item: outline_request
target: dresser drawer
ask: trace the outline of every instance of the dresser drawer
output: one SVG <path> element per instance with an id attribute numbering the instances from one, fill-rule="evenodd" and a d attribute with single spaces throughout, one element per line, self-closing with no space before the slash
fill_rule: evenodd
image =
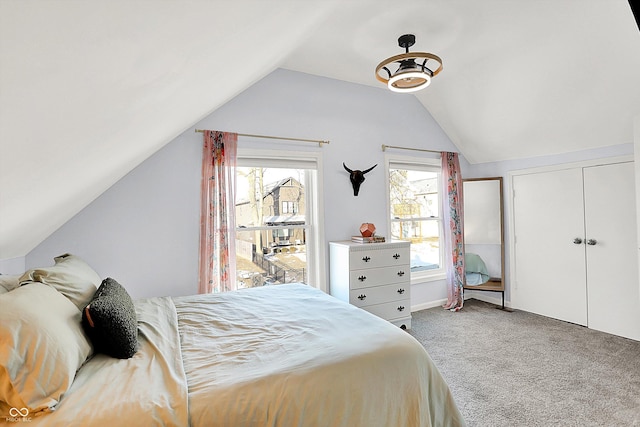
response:
<path id="1" fill-rule="evenodd" d="M 398 327 L 402 329 L 409 330 L 411 329 L 411 317 L 409 316 L 410 317 L 406 317 L 395 320 L 391 320 L 390 323 L 391 323 Z"/>
<path id="2" fill-rule="evenodd" d="M 409 292 L 408 288 L 410 284 L 406 283 L 399 283 L 399 284 L 379 286 L 367 288 L 351 290 L 349 300 L 350 303 L 356 306 L 361 307 L 393 301 L 406 299 Z"/>
<path id="3" fill-rule="evenodd" d="M 410 317 L 410 300 L 406 299 L 397 301 L 361 307 L 365 310 L 375 315 L 384 319 L 389 320 L 405 317 Z"/>
<path id="4" fill-rule="evenodd" d="M 403 247 L 389 248 L 376 248 L 374 243 L 369 244 L 365 244 L 361 250 L 352 250 L 349 255 L 349 264 L 351 270 L 358 269 L 365 269 L 409 264 L 410 258 L 410 249 L 407 244 Z"/>
<path id="5" fill-rule="evenodd" d="M 375 268 L 359 270 L 353 270 L 349 272 L 349 289 L 357 289 L 394 283 L 407 282 L 410 277 L 410 268 L 408 264 L 390 267 Z"/>

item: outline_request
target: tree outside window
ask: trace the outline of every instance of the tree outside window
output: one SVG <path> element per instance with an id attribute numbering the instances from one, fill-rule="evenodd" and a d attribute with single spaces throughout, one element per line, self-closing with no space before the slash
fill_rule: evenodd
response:
<path id="1" fill-rule="evenodd" d="M 439 201 L 439 172 L 435 167 L 431 166 L 404 164 L 395 164 L 389 161 L 389 187 L 390 227 L 392 240 L 403 240 L 411 242 L 411 266 L 412 276 L 427 276 L 434 273 L 440 273 L 442 264 L 440 249 L 441 223 Z"/>

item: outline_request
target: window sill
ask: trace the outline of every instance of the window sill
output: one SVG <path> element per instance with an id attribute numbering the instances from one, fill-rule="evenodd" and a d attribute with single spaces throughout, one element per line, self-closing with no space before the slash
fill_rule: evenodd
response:
<path id="1" fill-rule="evenodd" d="M 429 275 L 413 276 L 412 274 L 411 281 L 411 285 L 415 285 L 416 284 L 432 282 L 444 280 L 446 279 L 446 273 L 442 272 L 443 273 L 440 273 Z"/>

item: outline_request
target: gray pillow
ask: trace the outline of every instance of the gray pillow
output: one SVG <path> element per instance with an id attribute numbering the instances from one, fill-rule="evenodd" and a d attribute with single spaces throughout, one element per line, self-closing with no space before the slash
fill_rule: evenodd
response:
<path id="1" fill-rule="evenodd" d="M 94 351 L 121 359 L 126 359 L 132 357 L 138 349 L 137 332 L 137 318 L 133 301 L 125 289 L 115 280 L 107 277 L 101 284 L 90 303 L 84 309 L 82 313 L 82 324 L 85 331 L 94 346 Z"/>

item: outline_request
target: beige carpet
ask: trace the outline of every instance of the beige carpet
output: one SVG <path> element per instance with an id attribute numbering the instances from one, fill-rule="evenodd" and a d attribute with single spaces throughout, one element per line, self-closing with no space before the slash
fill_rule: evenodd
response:
<path id="1" fill-rule="evenodd" d="M 562 426 L 640 426 L 640 342 L 611 335 L 568 323 L 521 311 L 508 312 L 496 309 L 494 305 L 473 299 L 465 301 L 463 310 L 456 313 L 434 308 L 413 313 L 411 334 L 422 343 L 445 378 L 469 427 Z"/>

